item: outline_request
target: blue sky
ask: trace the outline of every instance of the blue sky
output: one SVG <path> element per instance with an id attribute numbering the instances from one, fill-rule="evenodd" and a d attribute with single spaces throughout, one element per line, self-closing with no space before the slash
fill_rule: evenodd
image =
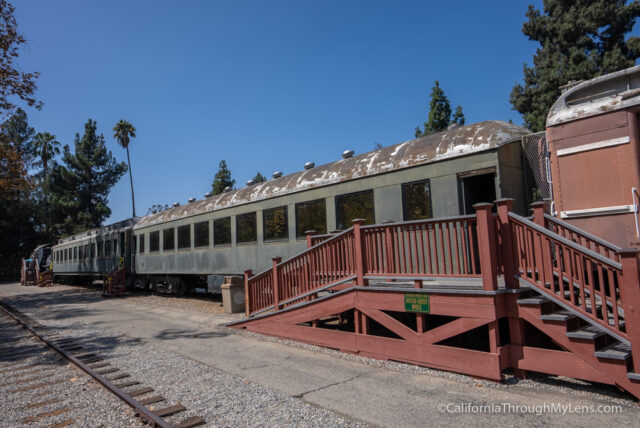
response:
<path id="1" fill-rule="evenodd" d="M 130 147 L 138 214 L 144 214 L 153 203 L 185 203 L 192 195 L 200 200 L 209 189 L 220 159 L 226 160 L 239 187 L 260 171 L 269 178 L 273 171 L 295 172 L 310 160 L 318 165 L 338 159 L 345 148 L 361 153 L 372 150 L 376 142 L 387 146 L 413 137 L 414 127 L 427 119 L 429 89 L 437 79 L 453 106 L 462 105 L 468 123 L 494 119 L 523 122 L 507 101 L 513 84 L 521 81 L 523 63 L 530 62 L 537 45 L 520 33 L 528 3 L 541 7 L 541 1 L 345 1 L 63 1 L 21 0 L 16 3 L 19 28 L 29 41 L 19 60 L 23 71 L 41 71 L 38 95 L 45 104 L 41 111 L 26 109 L 31 123 L 38 131 L 48 131 L 69 146 L 88 118 L 94 119 L 117 159 L 126 160 L 126 152 L 113 141 L 111 127 L 122 117 L 136 126 L 138 135 Z M 113 189 L 108 200 L 113 212 L 109 222 L 127 218 L 131 213 L 129 184 L 127 175 Z"/>

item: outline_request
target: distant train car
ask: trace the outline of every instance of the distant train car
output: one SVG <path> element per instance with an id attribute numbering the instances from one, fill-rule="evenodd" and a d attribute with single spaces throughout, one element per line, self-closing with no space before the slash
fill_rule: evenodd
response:
<path id="1" fill-rule="evenodd" d="M 102 227 L 61 239 L 52 249 L 52 258 L 54 279 L 72 282 L 87 280 L 93 278 L 101 278 L 104 273 L 110 272 L 120 267 L 125 267 L 129 274 L 134 273 L 132 232 L 132 227 L 135 223 L 136 219 L 130 219 Z"/>
<path id="2" fill-rule="evenodd" d="M 628 69 L 598 77 L 588 81 L 576 83 L 562 94 L 551 108 L 547 119 L 546 132 L 551 168 L 553 210 L 559 218 L 621 247 L 638 247 L 640 243 L 638 208 L 640 184 L 640 166 L 638 125 L 640 106 L 640 65 Z"/>
<path id="3" fill-rule="evenodd" d="M 339 161 L 319 166 L 307 162 L 304 170 L 284 176 L 276 172 L 270 181 L 256 184 L 249 182 L 246 187 L 196 201 L 142 218 L 133 226 L 135 249 L 135 269 L 138 285 L 158 290 L 162 288 L 181 293 L 191 287 L 204 287 L 226 275 L 241 275 L 246 268 L 257 272 L 270 266 L 272 257 L 290 257 L 306 248 L 305 231 L 312 230 L 321 234 L 350 227 L 352 218 L 365 218 L 368 224 L 473 213 L 473 204 L 508 197 L 516 199 L 516 211 L 526 213 L 524 170 L 520 139 L 531 132 L 516 125 L 500 121 L 486 121 L 449 130 L 356 156 L 347 150 Z"/>

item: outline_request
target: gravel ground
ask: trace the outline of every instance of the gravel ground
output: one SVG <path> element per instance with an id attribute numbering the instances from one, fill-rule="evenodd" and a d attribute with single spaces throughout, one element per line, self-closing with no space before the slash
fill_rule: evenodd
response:
<path id="1" fill-rule="evenodd" d="M 64 359 L 3 314 L 0 318 L 0 331 L 5 335 L 14 333 L 22 338 L 18 341 L 0 340 L 2 348 L 0 360 L 0 393 L 3 397 L 0 401 L 0 426 L 5 427 L 38 426 L 48 426 L 72 420 L 68 426 L 84 427 L 88 426 L 123 427 L 136 427 L 141 425 L 141 421 L 134 417 L 132 410 L 77 367 Z M 37 385 L 46 382 L 52 382 L 52 385 L 25 391 L 16 391 L 20 388 Z M 33 404 L 46 402 L 56 399 L 55 403 L 29 408 Z M 29 352 L 23 357 L 14 360 L 10 354 Z M 61 412 L 53 416 L 40 416 L 55 411 Z M 19 370 L 24 367 L 30 367 L 26 370 Z"/>
<path id="2" fill-rule="evenodd" d="M 76 342 L 84 347 L 83 351 L 96 353 L 112 365 L 131 375 L 131 379 L 139 381 L 143 384 L 124 389 L 129 391 L 143 385 L 152 387 L 156 391 L 135 398 L 140 399 L 160 393 L 167 401 L 149 406 L 152 410 L 170 405 L 183 404 L 188 410 L 166 418 L 169 423 L 176 423 L 191 416 L 202 416 L 207 422 L 206 426 L 238 426 L 361 427 L 365 424 L 343 418 L 327 410 L 314 407 L 300 400 L 251 382 L 240 377 L 228 374 L 203 364 L 164 350 L 151 344 L 121 336 L 113 336 L 111 332 L 74 320 L 43 320 L 39 323 L 61 330 L 61 337 L 74 338 Z M 165 299 L 157 296 L 140 296 L 145 299 Z M 107 427 L 129 426 L 110 422 Z"/>

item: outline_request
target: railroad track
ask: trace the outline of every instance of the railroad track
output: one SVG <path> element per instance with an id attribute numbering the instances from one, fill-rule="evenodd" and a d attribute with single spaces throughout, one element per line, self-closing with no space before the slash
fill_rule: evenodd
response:
<path id="1" fill-rule="evenodd" d="M 78 381 L 77 369 L 70 367 L 69 362 L 83 371 L 133 409 L 135 416 L 154 427 L 167 428 L 190 428 L 206 423 L 201 417 L 190 417 L 173 424 L 163 418 L 179 419 L 180 414 L 187 409 L 180 403 L 171 405 L 162 395 L 111 364 L 99 355 L 85 348 L 73 338 L 64 337 L 53 329 L 42 325 L 7 305 L 0 303 L 0 394 L 21 409 L 21 420 L 12 423 L 31 424 L 54 427 L 63 427 L 77 424 L 73 417 L 74 410 L 63 397 L 64 384 Z M 88 411 L 100 412 L 99 405 Z M 46 424 L 46 420 L 56 420 L 51 424 Z M 66 385 L 73 390 L 75 385 Z"/>

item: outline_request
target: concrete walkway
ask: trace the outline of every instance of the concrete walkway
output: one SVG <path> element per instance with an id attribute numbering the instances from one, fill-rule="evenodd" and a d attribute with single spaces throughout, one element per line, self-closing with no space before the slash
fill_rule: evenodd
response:
<path id="1" fill-rule="evenodd" d="M 71 318 L 96 325 L 112 333 L 140 339 L 223 371 L 301 399 L 309 403 L 373 425 L 395 427 L 476 425 L 481 426 L 538 426 L 554 424 L 592 426 L 614 423 L 636 426 L 640 416 L 640 410 L 630 396 L 621 395 L 613 388 L 599 385 L 585 390 L 569 382 L 561 386 L 529 381 L 508 385 L 490 385 L 458 375 L 414 370 L 409 367 L 395 369 L 388 364 L 368 364 L 356 358 L 345 358 L 330 352 L 321 352 L 258 338 L 253 335 L 230 330 L 222 325 L 236 318 L 144 303 L 144 298 L 102 299 L 97 291 L 57 285 L 51 288 L 23 287 L 17 284 L 0 284 L 0 299 L 36 319 Z M 615 413 L 600 413 L 612 405 L 622 405 Z M 595 412 L 574 413 L 577 406 L 586 406 Z M 549 410 L 556 406 L 566 406 L 556 411 Z M 482 410 L 471 406 L 485 406 Z"/>

